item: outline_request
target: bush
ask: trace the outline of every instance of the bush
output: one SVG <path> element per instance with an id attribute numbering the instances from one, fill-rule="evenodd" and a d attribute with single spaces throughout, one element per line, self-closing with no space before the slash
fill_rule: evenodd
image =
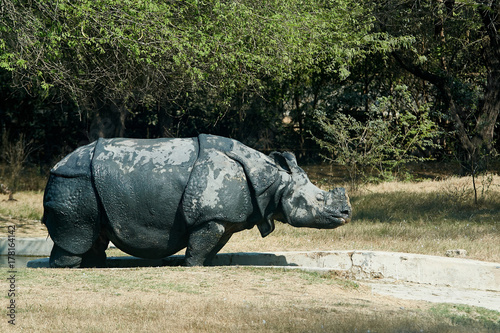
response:
<path id="1" fill-rule="evenodd" d="M 4 130 L 2 137 L 2 154 L 3 158 L 10 168 L 10 175 L 8 176 L 9 188 L 9 200 L 15 200 L 13 197 L 14 193 L 18 190 L 21 172 L 28 157 L 33 152 L 32 143 L 34 142 L 25 140 L 24 134 L 20 134 L 18 140 L 14 142 L 10 141 L 8 137 L 8 132 Z"/>
<path id="2" fill-rule="evenodd" d="M 316 117 L 322 133 L 322 139 L 314 136 L 315 140 L 329 155 L 322 155 L 325 159 L 343 165 L 348 171 L 352 189 L 358 188 L 361 180 L 367 180 L 366 170 L 374 170 L 379 179 L 388 180 L 395 174 L 399 174 L 403 166 L 409 162 L 431 160 L 424 153 L 426 149 L 439 147 L 432 140 L 440 134 L 437 125 L 429 118 L 429 106 L 425 104 L 418 106 L 413 100 L 406 86 L 396 86 L 393 96 L 377 98 L 376 102 L 372 105 L 365 121 L 358 120 L 351 116 L 339 112 L 330 117 L 324 112 L 318 110 Z"/>

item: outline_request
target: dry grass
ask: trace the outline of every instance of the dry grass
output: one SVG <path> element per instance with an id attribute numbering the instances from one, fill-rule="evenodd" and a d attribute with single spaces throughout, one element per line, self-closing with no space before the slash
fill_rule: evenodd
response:
<path id="1" fill-rule="evenodd" d="M 0 237 L 6 237 L 7 233 L 7 225 L 16 224 L 16 235 L 19 237 L 46 237 L 47 233 L 46 229 L 40 222 L 43 212 L 43 192 L 39 191 L 27 191 L 15 193 L 15 201 L 8 201 L 8 195 L 0 195 Z"/>
<path id="2" fill-rule="evenodd" d="M 32 332 L 137 332 L 154 331 L 177 332 L 430 332 L 488 332 L 500 330 L 500 313 L 472 307 L 448 305 L 431 305 L 425 302 L 401 300 L 372 294 L 369 287 L 331 275 L 321 275 L 296 271 L 234 267 L 185 268 L 181 267 L 154 268 L 59 270 L 43 269 L 19 269 L 16 278 L 17 329 Z M 298 229 L 279 223 L 275 231 L 263 239 L 256 229 L 235 234 L 223 250 L 229 252 L 356 249 L 407 252 L 442 255 L 449 249 L 461 248 L 469 251 L 469 258 L 500 262 L 500 234 L 497 227 L 500 216 L 499 178 L 494 176 L 478 207 L 472 205 L 467 179 L 456 178 L 443 181 L 429 181 L 418 183 L 391 183 L 366 187 L 363 192 L 351 195 L 355 216 L 350 224 L 334 230 Z M 5 225 L 16 223 L 16 237 L 46 236 L 46 231 L 37 220 L 42 214 L 40 192 L 17 193 L 18 202 L 0 201 L 0 231 L 6 235 Z M 12 331 L 5 316 L 0 322 L 0 331 Z M 0 278 L 8 277 L 7 269 L 0 269 Z"/>
<path id="3" fill-rule="evenodd" d="M 334 230 L 300 229 L 277 223 L 275 231 L 263 239 L 255 229 L 235 234 L 222 251 L 229 252 L 285 251 L 302 250 L 371 250 L 405 252 L 435 255 L 444 255 L 447 249 L 464 249 L 468 251 L 468 258 L 487 261 L 500 262 L 500 176 L 489 176 L 479 180 L 478 188 L 481 189 L 480 206 L 474 206 L 470 178 L 453 177 L 440 181 L 426 181 L 414 183 L 395 182 L 368 186 L 363 191 L 350 195 L 355 217 L 350 224 Z M 47 237 L 46 228 L 38 221 L 42 214 L 42 192 L 19 192 L 15 202 L 0 201 L 0 232 L 6 235 L 6 225 L 15 223 L 17 237 Z"/>
<path id="4" fill-rule="evenodd" d="M 39 191 L 34 192 L 30 191 L 25 192 L 19 192 L 14 195 L 15 200 L 8 200 L 8 195 L 0 195 L 0 214 L 7 217 L 14 217 L 19 219 L 36 220 L 40 220 L 43 213 L 43 192 Z"/>
<path id="5" fill-rule="evenodd" d="M 454 306 L 445 306 L 437 309 L 424 302 L 399 300 L 383 296 L 372 295 L 369 288 L 332 276 L 293 271 L 270 269 L 212 267 L 208 268 L 169 268 L 59 270 L 41 269 L 21 269 L 17 275 L 17 304 L 16 329 L 32 332 L 277 332 L 483 332 L 488 327 L 498 328 L 499 312 L 487 311 L 487 319 L 476 319 L 480 309 L 469 307 L 468 322 L 457 324 L 448 310 Z M 0 330 L 7 332 L 12 330 L 4 317 L 0 322 Z M 2 269 L 0 275 L 7 276 L 6 269 Z"/>
<path id="6" fill-rule="evenodd" d="M 423 193 L 442 192 L 453 194 L 453 192 L 466 192 L 472 194 L 473 183 L 472 182 L 472 177 L 461 177 L 453 176 L 438 180 L 428 180 L 417 182 L 400 182 L 398 181 L 386 182 L 378 184 L 371 184 L 362 189 L 363 192 L 374 193 L 401 192 Z M 476 187 L 481 190 L 500 191 L 500 176 L 493 174 L 485 174 L 479 176 L 476 181 Z"/>

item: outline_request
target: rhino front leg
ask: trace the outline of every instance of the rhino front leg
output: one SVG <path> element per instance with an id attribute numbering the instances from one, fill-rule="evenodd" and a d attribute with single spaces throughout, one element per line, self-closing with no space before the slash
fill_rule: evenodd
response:
<path id="1" fill-rule="evenodd" d="M 232 234 L 230 233 L 226 233 L 226 229 L 223 223 L 217 222 L 209 222 L 194 230 L 190 235 L 186 252 L 185 261 L 186 266 L 202 266 L 209 265 L 214 257 L 227 242 L 230 238 Z"/>

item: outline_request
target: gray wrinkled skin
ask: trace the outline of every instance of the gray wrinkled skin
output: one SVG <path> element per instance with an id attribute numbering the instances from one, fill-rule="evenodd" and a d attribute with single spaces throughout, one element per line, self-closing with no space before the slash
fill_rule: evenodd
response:
<path id="1" fill-rule="evenodd" d="M 329 192 L 322 191 L 311 183 L 305 173 L 298 165 L 293 154 L 275 152 L 267 156 L 231 139 L 201 134 L 198 138 L 141 140 L 137 139 L 102 139 L 74 151 L 58 163 L 51 171 L 44 195 L 44 221 L 55 244 L 50 257 L 51 267 L 105 267 L 105 250 L 110 240 L 123 251 L 138 257 L 149 258 L 164 258 L 186 248 L 185 265 L 208 265 L 215 255 L 226 243 L 233 233 L 257 226 L 263 238 L 272 232 L 276 220 L 298 227 L 332 229 L 349 222 L 351 217 L 351 206 L 344 188 L 337 188 Z"/>

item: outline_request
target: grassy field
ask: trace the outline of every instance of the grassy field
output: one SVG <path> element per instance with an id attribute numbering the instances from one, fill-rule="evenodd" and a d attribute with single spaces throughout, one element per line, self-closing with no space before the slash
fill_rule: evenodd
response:
<path id="1" fill-rule="evenodd" d="M 297 271 L 241 267 L 217 267 L 203 268 L 164 267 L 160 268 L 100 269 L 72 270 L 68 269 L 18 269 L 16 276 L 16 330 L 31 332 L 264 332 L 468 332 L 492 332 L 500 330 L 500 313 L 480 308 L 456 305 L 434 304 L 417 301 L 406 301 L 372 294 L 369 287 L 331 275 L 322 275 Z M 7 332 L 12 330 L 6 316 L 1 317 L 0 330 Z M 9 276 L 5 269 L 0 269 L 0 276 Z M 8 299 L 4 298 L 3 305 L 8 304 Z"/>
<path id="2" fill-rule="evenodd" d="M 369 286 L 333 274 L 325 275 L 295 271 L 241 267 L 210 267 L 204 268 L 165 267 L 155 268 L 60 270 L 18 268 L 15 281 L 16 328 L 30 332 L 108 332 L 112 331 L 129 332 L 161 331 L 168 332 L 493 332 L 500 331 L 500 313 L 476 307 L 402 300 L 373 294 Z M 264 239 L 256 229 L 235 234 L 223 250 L 228 252 L 316 250 L 377 250 L 442 255 L 449 249 L 466 249 L 470 259 L 500 262 L 500 176 L 481 179 L 479 205 L 473 204 L 470 179 L 460 178 L 412 183 L 388 183 L 367 186 L 361 191 L 350 194 L 355 216 L 350 224 L 334 230 L 298 229 L 279 223 L 275 231 Z M 47 232 L 39 222 L 42 212 L 42 192 L 22 192 L 15 195 L 17 201 L 5 201 L 7 196 L 0 197 L 0 236 L 7 236 L 7 225 L 16 224 L 16 237 L 47 237 Z M 10 331 L 7 315 L 0 322 L 0 331 Z M 10 300 L 5 282 L 2 305 L 6 308 Z M 0 277 L 4 280 L 10 276 L 6 268 L 0 268 Z M 110 255 L 124 255 L 113 250 Z"/>
<path id="3" fill-rule="evenodd" d="M 500 176 L 490 176 L 481 180 L 486 184 L 479 183 L 480 192 L 479 205 L 474 205 L 470 178 L 451 178 L 440 181 L 425 181 L 414 183 L 404 183 L 398 182 L 367 186 L 361 191 L 350 195 L 354 214 L 352 223 L 334 230 L 320 230 L 304 228 L 294 228 L 278 222 L 275 231 L 263 239 L 255 228 L 235 234 L 222 251 L 229 252 L 282 251 L 305 250 L 372 250 L 405 252 L 445 256 L 446 250 L 457 249 L 465 249 L 468 253 L 468 258 L 487 261 L 500 262 Z M 44 237 L 48 234 L 39 221 L 43 212 L 42 203 L 42 192 L 21 192 L 16 194 L 17 202 L 0 201 L 0 235 L 6 235 L 6 225 L 15 223 L 18 237 Z"/>

